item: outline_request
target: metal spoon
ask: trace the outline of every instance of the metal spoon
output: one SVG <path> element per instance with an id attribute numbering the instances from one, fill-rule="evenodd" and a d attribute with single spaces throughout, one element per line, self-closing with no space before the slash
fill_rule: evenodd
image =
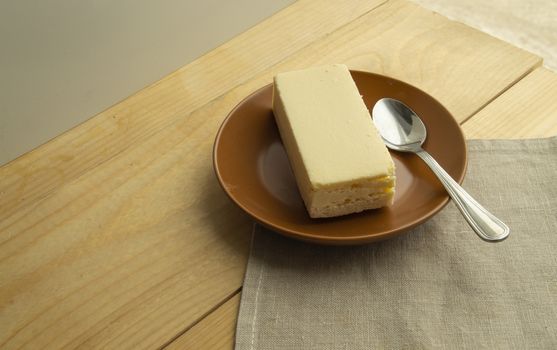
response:
<path id="1" fill-rule="evenodd" d="M 472 228 L 483 240 L 491 242 L 504 240 L 510 233 L 509 227 L 479 204 L 436 162 L 434 158 L 421 147 L 427 136 L 425 126 L 421 120 L 408 106 L 397 100 L 389 98 L 383 98 L 376 103 L 372 111 L 373 119 L 387 147 L 393 150 L 414 153 L 424 160 L 441 181 L 445 188 Z"/>

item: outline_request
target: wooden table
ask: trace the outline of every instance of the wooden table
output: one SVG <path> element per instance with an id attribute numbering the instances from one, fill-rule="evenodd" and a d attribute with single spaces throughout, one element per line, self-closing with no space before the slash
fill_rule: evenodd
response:
<path id="1" fill-rule="evenodd" d="M 229 201 L 214 178 L 210 154 L 216 130 L 229 110 L 250 92 L 270 82 L 276 72 L 329 63 L 346 63 L 352 68 L 389 75 L 416 85 L 440 100 L 461 123 L 467 138 L 524 138 L 557 135 L 557 75 L 541 67 L 541 58 L 403 0 L 325 1 L 299 1 L 181 69 L 29 153 L 0 168 L 0 347 L 4 349 L 112 348 L 117 349 L 161 348 L 207 349 L 232 348 L 235 323 L 251 235 L 252 221 Z"/>

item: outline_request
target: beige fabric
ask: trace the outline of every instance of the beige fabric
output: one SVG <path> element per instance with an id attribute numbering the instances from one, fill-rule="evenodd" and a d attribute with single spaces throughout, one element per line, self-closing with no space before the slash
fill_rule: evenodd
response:
<path id="1" fill-rule="evenodd" d="M 251 349 L 557 349 L 557 138 L 540 140 L 514 141 L 472 141 L 468 142 L 469 162 L 465 188 L 511 227 L 511 235 L 505 242 L 494 244 L 483 242 L 473 233 L 452 203 L 426 223 L 404 236 L 372 245 L 353 247 L 331 247 L 312 245 L 288 239 L 257 226 L 246 274 L 237 329 L 236 344 L 238 350 Z"/>

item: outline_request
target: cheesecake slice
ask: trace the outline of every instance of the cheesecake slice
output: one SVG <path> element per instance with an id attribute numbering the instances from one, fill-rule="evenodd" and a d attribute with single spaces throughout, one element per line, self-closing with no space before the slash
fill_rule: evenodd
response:
<path id="1" fill-rule="evenodd" d="M 395 186 L 395 171 L 393 161 L 371 119 L 370 115 L 345 64 L 328 66 L 282 73 L 274 77 L 273 104 L 273 111 L 278 128 L 295 176 L 298 187 L 311 218 L 333 217 L 381 207 L 392 204 Z"/>

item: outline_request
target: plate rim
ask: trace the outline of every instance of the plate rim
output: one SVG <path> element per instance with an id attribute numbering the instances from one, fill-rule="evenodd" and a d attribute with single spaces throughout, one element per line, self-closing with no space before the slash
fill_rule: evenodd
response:
<path id="1" fill-rule="evenodd" d="M 241 202 L 234 197 L 227 189 L 218 165 L 218 155 L 219 141 L 223 132 L 233 116 L 235 111 L 241 107 L 245 102 L 265 89 L 272 88 L 273 81 L 256 89 L 238 102 L 228 113 L 221 123 L 216 134 L 213 145 L 212 156 L 213 169 L 218 181 L 219 185 L 230 199 L 249 216 L 257 222 L 268 228 L 281 234 L 302 241 L 327 245 L 353 245 L 370 243 L 387 239 L 393 236 L 405 233 L 411 229 L 423 223 L 431 218 L 441 211 L 449 202 L 451 198 L 448 193 L 429 213 L 419 218 L 404 225 L 377 233 L 364 235 L 360 235 L 347 237 L 329 236 L 320 236 L 294 229 L 287 228 L 257 216 Z M 464 142 L 463 165 L 463 169 L 458 179 L 454 178 L 461 185 L 467 172 L 468 162 L 468 151 L 466 145 L 466 139 L 461 128 L 459 123 L 445 106 L 433 96 L 421 89 L 406 82 L 387 75 L 357 70 L 350 69 L 351 74 L 359 74 L 375 76 L 388 79 L 407 86 L 413 89 L 417 90 L 426 95 L 438 104 L 451 118 L 456 125 L 459 136 Z M 391 154 L 394 151 L 388 150 Z"/>

